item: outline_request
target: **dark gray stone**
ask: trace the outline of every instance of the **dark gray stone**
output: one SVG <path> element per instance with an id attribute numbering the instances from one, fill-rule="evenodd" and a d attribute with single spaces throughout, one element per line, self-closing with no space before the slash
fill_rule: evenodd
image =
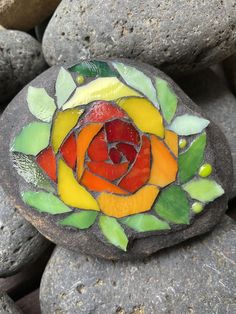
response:
<path id="1" fill-rule="evenodd" d="M 23 314 L 23 312 L 17 307 L 13 301 L 6 293 L 2 292 L 0 292 L 0 313 L 3 314 Z"/>
<path id="2" fill-rule="evenodd" d="M 223 62 L 223 66 L 225 73 L 225 75 L 227 79 L 229 85 L 234 94 L 236 94 L 236 54 L 234 54 L 228 58 Z"/>
<path id="3" fill-rule="evenodd" d="M 46 30 L 43 42 L 43 49 L 46 60 L 51 65 L 66 62 L 75 62 L 80 58 L 99 58 L 122 57 L 136 59 L 154 65 L 171 74 L 180 74 L 204 68 L 225 58 L 236 50 L 236 34 L 234 29 L 236 20 L 236 9 L 234 0 L 190 1 L 174 1 L 149 0 L 118 1 L 110 0 L 96 4 L 91 0 L 63 0 L 54 14 Z"/>
<path id="4" fill-rule="evenodd" d="M 178 314 L 189 313 L 205 313 L 232 314 L 236 312 L 235 296 L 236 292 L 236 223 L 226 215 L 219 226 L 210 234 L 178 247 L 159 252 L 159 254 L 143 261 L 129 262 L 111 262 L 95 259 L 71 252 L 59 247 L 55 249 L 54 253 L 45 270 L 41 283 L 40 294 L 42 314 L 55 313 L 89 313 L 98 314 L 109 313 L 113 314 L 118 313 L 136 313 L 159 314 L 174 313 Z"/>
<path id="5" fill-rule="evenodd" d="M 9 200 L 7 196 L 0 186 L 0 277 L 8 276 L 18 271 L 23 267 L 32 262 L 45 250 L 49 243 L 34 227 L 23 218 L 15 208 L 13 203 Z"/>
<path id="6" fill-rule="evenodd" d="M 46 69 L 46 65 L 41 49 L 41 45 L 32 37 L 29 34 L 18 31 L 4 30 L 0 30 L 0 100 L 0 106 L 6 105 L 11 99 L 23 86 L 34 78 L 39 74 Z"/>
<path id="7" fill-rule="evenodd" d="M 225 135 L 228 141 L 233 159 L 234 175 L 234 179 L 232 183 L 233 187 L 231 197 L 236 197 L 236 99 L 223 80 L 219 77 L 211 70 L 208 69 L 199 73 L 180 79 L 178 82 L 183 89 L 195 103 L 199 105 L 204 112 L 219 126 Z"/>

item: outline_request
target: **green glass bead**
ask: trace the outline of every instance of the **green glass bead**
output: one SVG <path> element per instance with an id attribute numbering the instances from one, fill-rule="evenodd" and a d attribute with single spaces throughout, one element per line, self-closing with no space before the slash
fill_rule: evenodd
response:
<path id="1" fill-rule="evenodd" d="M 182 149 L 186 147 L 187 143 L 186 139 L 180 139 L 179 142 L 179 147 Z"/>
<path id="2" fill-rule="evenodd" d="M 76 82 L 80 85 L 82 85 L 83 84 L 85 80 L 84 76 L 80 75 L 79 74 L 76 78 Z"/>
<path id="3" fill-rule="evenodd" d="M 210 164 L 206 163 L 202 165 L 199 170 L 199 176 L 204 177 L 208 177 L 212 172 L 212 166 Z"/>
<path id="4" fill-rule="evenodd" d="M 198 214 L 199 213 L 203 210 L 204 207 L 202 203 L 198 202 L 194 202 L 192 205 L 192 209 L 194 213 Z"/>

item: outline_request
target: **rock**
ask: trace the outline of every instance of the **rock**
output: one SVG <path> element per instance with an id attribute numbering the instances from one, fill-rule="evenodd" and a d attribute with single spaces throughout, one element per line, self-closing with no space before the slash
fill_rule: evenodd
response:
<path id="1" fill-rule="evenodd" d="M 23 312 L 17 307 L 13 301 L 6 293 L 2 292 L 0 292 L 0 313 L 3 314 L 23 314 Z"/>
<path id="2" fill-rule="evenodd" d="M 236 10 L 233 0 L 217 0 L 201 2 L 189 1 L 170 1 L 152 0 L 147 2 L 142 0 L 128 1 L 117 1 L 109 0 L 101 5 L 95 5 L 93 1 L 83 0 L 79 2 L 75 0 L 63 0 L 58 7 L 47 28 L 43 42 L 43 51 L 48 64 L 53 65 L 65 62 L 75 62 L 80 58 L 100 58 L 121 57 L 140 60 L 158 67 L 167 73 L 176 75 L 201 69 L 218 62 L 233 53 L 236 49 L 236 35 L 234 28 L 236 17 Z"/>
<path id="3" fill-rule="evenodd" d="M 1 30 L 0 33 L 0 92 L 1 96 L 0 101 L 0 106 L 6 105 L 8 102 L 22 87 L 36 76 L 46 69 L 46 63 L 45 63 L 41 49 L 41 46 L 34 38 L 27 34 L 19 31 Z"/>
<path id="4" fill-rule="evenodd" d="M 42 42 L 43 36 L 47 26 L 50 20 L 50 18 L 49 18 L 45 20 L 40 24 L 35 27 L 35 33 L 36 37 L 39 42 Z"/>
<path id="5" fill-rule="evenodd" d="M 235 140 L 236 136 L 236 99 L 229 89 L 225 84 L 212 70 L 206 70 L 199 73 L 189 76 L 177 81 L 183 89 L 196 104 L 200 106 L 203 111 L 221 128 L 227 139 L 230 147 L 233 159 L 234 173 L 233 187 L 231 197 L 236 197 L 236 144 Z"/>
<path id="6" fill-rule="evenodd" d="M 173 81 L 162 72 L 150 66 L 125 59 L 117 63 L 109 61 L 83 62 L 74 66 L 68 71 L 57 66 L 46 71 L 24 88 L 7 107 L 0 121 L 0 158 L 2 162 L 0 173 L 6 192 L 17 209 L 43 234 L 54 242 L 70 249 L 113 260 L 142 258 L 164 248 L 209 231 L 221 218 L 227 206 L 228 197 L 232 184 L 232 162 L 229 148 L 224 136 L 216 125 L 205 118 L 200 110 L 179 88 Z M 70 130 L 66 129 L 58 148 L 62 155 L 56 154 L 59 159 L 57 165 L 53 150 L 62 133 L 55 135 L 50 135 L 57 127 L 56 101 L 64 111 L 60 115 L 72 114 L 70 121 L 75 121 Z M 87 157 L 80 165 L 80 151 L 73 150 L 73 145 L 68 142 L 75 134 L 78 143 L 83 140 L 83 132 L 98 127 L 87 145 Z M 183 160 L 178 163 L 174 155 L 177 154 L 179 140 L 186 140 L 187 146 L 181 150 L 186 153 L 184 158 L 190 158 L 191 163 L 187 160 L 188 168 Z M 129 161 L 132 156 L 125 153 L 118 147 L 128 141 L 134 156 L 134 163 Z M 122 175 L 119 185 L 113 176 L 118 167 L 122 167 L 124 162 L 128 166 L 117 178 Z M 28 131 L 34 124 L 41 127 L 40 133 L 27 133 L 21 133 L 24 126 Z M 96 135 L 99 130 L 106 136 L 99 149 L 93 147 L 93 143 L 102 139 Z M 172 138 L 171 148 L 167 147 L 167 128 L 176 132 Z M 89 171 L 91 165 L 88 160 L 94 160 L 108 160 Z M 123 156 L 121 161 L 114 162 L 111 153 L 112 149 Z M 152 103 L 158 103 L 154 84 L 157 89 L 162 110 L 158 111 Z M 166 99 L 172 103 L 172 110 L 165 111 Z M 139 131 L 156 134 L 147 138 Z M 72 165 L 68 158 L 66 151 L 75 159 Z M 137 91 L 143 92 L 144 98 L 137 97 Z M 74 175 L 76 157 L 78 175 Z M 127 81 L 135 90 L 122 83 Z M 85 108 L 80 119 L 81 111 L 77 108 Z M 36 117 L 45 122 L 38 124 Z M 159 155 L 154 155 L 158 145 Z M 52 121 L 52 127 L 44 121 Z M 101 124 L 89 124 L 99 120 Z M 58 86 L 55 99 L 55 85 Z M 166 118 L 171 112 L 172 118 Z M 18 134 L 27 134 L 23 138 Z M 63 149 L 68 144 L 68 151 Z M 104 173 L 97 172 L 102 168 Z M 201 173 L 203 164 L 205 170 Z M 63 83 L 64 76 L 67 84 Z M 107 162 L 111 168 L 107 169 Z M 38 175 L 32 176 L 36 171 Z"/>
<path id="7" fill-rule="evenodd" d="M 92 258 L 57 247 L 47 266 L 41 281 L 40 296 L 42 314 L 53 313 L 92 313 L 96 314 L 109 313 L 146 313 L 150 314 L 173 313 L 235 313 L 236 309 L 235 301 L 236 285 L 236 254 L 235 250 L 236 240 L 236 223 L 225 215 L 221 223 L 212 233 L 182 245 L 177 248 L 167 249 L 154 256 L 143 261 L 129 262 L 111 262 Z"/>
<path id="8" fill-rule="evenodd" d="M 31 0 L 30 2 L 26 0 L 21 1 L 15 0 L 2 0 L 0 6 L 0 24 L 9 29 L 25 30 L 29 30 L 40 23 L 53 13 L 57 6 L 60 2 L 60 0 Z"/>
<path id="9" fill-rule="evenodd" d="M 14 207 L 14 205 L 8 198 L 0 186 L 0 277 L 10 276 L 18 271 L 25 266 L 37 259 L 42 253 L 48 245 L 49 243 L 44 237 L 39 234 L 37 230 L 22 217 Z"/>
<path id="10" fill-rule="evenodd" d="M 233 55 L 223 61 L 223 66 L 226 78 L 227 78 L 228 83 L 234 94 L 236 94 L 236 54 L 233 54 Z"/>

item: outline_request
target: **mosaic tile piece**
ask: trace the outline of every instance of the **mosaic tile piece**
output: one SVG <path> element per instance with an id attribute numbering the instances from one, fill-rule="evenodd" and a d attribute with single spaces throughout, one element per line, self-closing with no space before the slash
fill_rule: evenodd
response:
<path id="1" fill-rule="evenodd" d="M 123 155 L 127 160 L 128 161 L 132 163 L 134 161 L 137 154 L 137 152 L 134 147 L 135 146 L 125 143 L 118 143 L 116 146 L 117 148 Z"/>
<path id="2" fill-rule="evenodd" d="M 116 148 L 112 147 L 109 152 L 109 156 L 112 162 L 114 162 L 116 164 L 120 162 L 122 158 L 121 154 Z"/>
<path id="3" fill-rule="evenodd" d="M 210 124 L 209 120 L 195 116 L 187 114 L 184 114 L 184 115 L 176 117 L 173 121 L 171 125 L 170 124 L 169 129 L 173 131 L 179 135 L 184 135 L 186 136 L 200 133 Z"/>
<path id="4" fill-rule="evenodd" d="M 63 109 L 73 108 L 74 107 L 88 104 L 95 101 L 100 100 L 110 101 L 129 96 L 141 96 L 141 94 L 130 88 L 114 77 L 106 77 L 104 78 L 98 78 L 91 82 L 86 85 L 80 87 L 76 89 L 75 93 L 71 99 L 63 106 Z"/>
<path id="5" fill-rule="evenodd" d="M 105 136 L 105 132 L 103 128 L 94 138 L 90 144 L 87 151 L 88 153 L 89 158 L 93 161 L 104 161 L 109 159 L 108 151 L 108 147 Z"/>
<path id="6" fill-rule="evenodd" d="M 29 110 L 36 118 L 45 122 L 50 122 L 56 109 L 56 106 L 53 98 L 49 96 L 45 89 L 43 88 L 38 88 L 30 86 L 28 89 L 27 97 L 27 101 Z"/>
<path id="7" fill-rule="evenodd" d="M 193 206 L 191 207 L 193 212 L 197 214 L 201 213 L 203 211 L 204 207 L 205 206 L 201 203 L 199 202 L 195 202 L 191 205 Z"/>
<path id="8" fill-rule="evenodd" d="M 58 108 L 61 108 L 62 106 L 68 99 L 76 88 L 76 85 L 70 73 L 67 71 L 62 67 L 61 66 L 56 82 L 55 88 L 56 92 L 57 104 Z"/>
<path id="9" fill-rule="evenodd" d="M 76 142 L 75 135 L 72 133 L 66 140 L 63 145 L 59 149 L 62 156 L 64 160 L 67 164 L 69 166 L 73 169 L 75 168 L 76 164 L 76 158 L 77 160 L 76 151 Z"/>
<path id="10" fill-rule="evenodd" d="M 49 147 L 40 152 L 36 159 L 37 164 L 38 164 L 53 181 L 56 181 L 57 177 L 56 168 L 56 158 L 54 153 L 51 147 Z"/>
<path id="11" fill-rule="evenodd" d="M 171 122 L 175 114 L 177 107 L 178 100 L 176 95 L 171 89 L 167 81 L 157 78 L 156 83 L 157 94 L 159 102 L 163 115 L 164 119 L 169 123 Z"/>
<path id="12" fill-rule="evenodd" d="M 76 228 L 81 229 L 87 229 L 93 225 L 97 217 L 98 213 L 95 211 L 83 211 L 74 213 L 70 214 L 70 215 L 63 219 L 59 221 L 59 224 L 63 226 L 67 226 Z"/>
<path id="13" fill-rule="evenodd" d="M 38 153 L 48 146 L 49 142 L 51 125 L 47 123 L 39 122 L 32 122 L 23 128 L 20 133 L 16 136 L 11 146 L 10 150 L 13 151 L 24 153 L 24 154 L 36 156 Z"/>
<path id="14" fill-rule="evenodd" d="M 197 172 L 204 159 L 204 154 L 206 143 L 206 135 L 207 134 L 203 133 L 191 143 L 190 147 L 183 153 L 182 152 L 179 156 L 178 162 L 179 170 L 179 178 L 181 183 L 184 183 L 190 180 Z"/>
<path id="15" fill-rule="evenodd" d="M 178 135 L 175 133 L 171 131 L 167 130 L 165 130 L 165 142 L 170 149 L 177 158 L 178 155 Z"/>
<path id="16" fill-rule="evenodd" d="M 166 230 L 170 229 L 170 227 L 168 223 L 159 219 L 155 216 L 154 215 L 142 214 L 137 214 L 128 217 L 121 220 L 122 223 L 126 225 L 130 228 L 135 230 L 138 232 L 143 232 L 159 230 Z"/>
<path id="17" fill-rule="evenodd" d="M 183 149 L 185 148 L 187 144 L 187 140 L 183 138 L 182 137 L 179 141 L 179 146 L 182 150 Z"/>
<path id="18" fill-rule="evenodd" d="M 72 72 L 77 72 L 87 77 L 109 77 L 118 76 L 118 73 L 110 68 L 108 64 L 106 62 L 94 60 L 95 61 L 85 61 L 78 64 L 74 66 L 69 69 Z"/>
<path id="19" fill-rule="evenodd" d="M 159 216 L 169 222 L 179 224 L 188 224 L 189 222 L 189 218 L 190 208 L 188 200 L 185 193 L 180 186 L 171 186 L 161 191 L 161 192 L 155 204 L 154 205 L 154 209 Z"/>
<path id="20" fill-rule="evenodd" d="M 202 165 L 199 170 L 199 176 L 204 177 L 208 177 L 212 172 L 212 168 L 211 164 L 207 163 L 206 163 Z"/>
<path id="21" fill-rule="evenodd" d="M 110 181 L 112 181 L 116 180 L 122 176 L 126 173 L 130 163 L 126 162 L 118 164 L 113 164 L 105 162 L 98 162 L 94 161 L 92 162 L 88 162 L 87 165 L 91 172 L 106 179 Z"/>

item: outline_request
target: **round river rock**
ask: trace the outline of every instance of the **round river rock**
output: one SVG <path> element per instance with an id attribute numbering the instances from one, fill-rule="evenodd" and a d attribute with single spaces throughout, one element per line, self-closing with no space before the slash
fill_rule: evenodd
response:
<path id="1" fill-rule="evenodd" d="M 118 60 L 91 60 L 64 67 L 55 66 L 42 74 L 28 85 L 15 97 L 1 117 L 0 144 L 3 148 L 0 153 L 2 162 L 0 172 L 3 179 L 3 188 L 14 205 L 39 231 L 54 242 L 67 248 L 112 260 L 142 258 L 160 250 L 211 230 L 219 221 L 225 211 L 232 184 L 232 158 L 225 136 L 215 124 L 209 120 L 172 80 L 162 72 L 148 65 L 124 59 Z"/>

